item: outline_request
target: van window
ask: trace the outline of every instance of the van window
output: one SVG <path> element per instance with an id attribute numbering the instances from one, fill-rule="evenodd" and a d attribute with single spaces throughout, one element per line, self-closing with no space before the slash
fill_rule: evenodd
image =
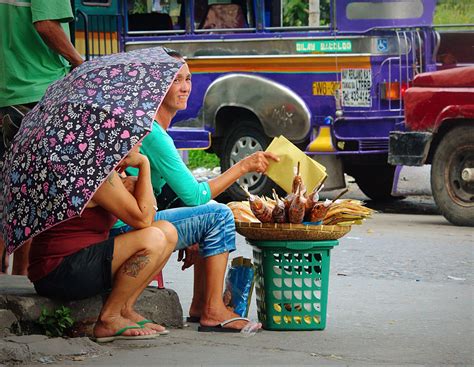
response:
<path id="1" fill-rule="evenodd" d="M 378 3 L 372 2 L 361 2 L 363 1 L 349 3 L 346 8 L 346 17 L 349 19 L 407 19 L 418 18 L 423 15 L 424 9 L 422 0 L 402 0 L 404 1 Z"/>
<path id="2" fill-rule="evenodd" d="M 184 26 L 180 22 L 180 18 L 182 3 L 175 0 L 166 1 L 154 0 L 127 0 L 128 18 L 128 32 L 138 32 L 143 34 L 158 31 L 162 32 L 163 31 L 184 30 Z"/>
<path id="3" fill-rule="evenodd" d="M 265 3 L 265 26 L 267 29 L 284 30 L 285 28 L 288 30 L 298 28 L 316 28 L 329 26 L 330 22 L 330 0 L 319 0 L 319 8 L 313 7 L 312 2 L 303 0 L 287 0 L 273 1 L 267 0 Z"/>
<path id="4" fill-rule="evenodd" d="M 254 27 L 254 14 L 253 1 L 247 0 L 195 0 L 194 5 L 194 25 L 197 32 L 212 29 L 214 33 L 219 30 L 227 30 L 231 29 L 235 30 L 248 31 Z"/>
<path id="5" fill-rule="evenodd" d="M 108 6 L 110 5 L 112 0 L 92 0 L 86 1 L 88 0 L 82 0 L 82 4 L 88 6 Z"/>

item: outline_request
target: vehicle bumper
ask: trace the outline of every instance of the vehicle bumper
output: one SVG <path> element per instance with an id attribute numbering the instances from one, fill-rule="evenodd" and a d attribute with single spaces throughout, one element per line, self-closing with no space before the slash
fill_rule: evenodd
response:
<path id="1" fill-rule="evenodd" d="M 389 138 L 389 149 L 388 162 L 393 165 L 421 166 L 425 163 L 433 136 L 433 134 L 429 132 L 411 132 L 391 131 Z"/>

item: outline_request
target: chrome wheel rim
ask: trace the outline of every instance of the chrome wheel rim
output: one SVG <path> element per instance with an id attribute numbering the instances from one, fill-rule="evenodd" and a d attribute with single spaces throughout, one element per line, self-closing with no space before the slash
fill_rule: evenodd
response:
<path id="1" fill-rule="evenodd" d="M 230 158 L 230 167 L 246 157 L 258 151 L 262 151 L 263 148 L 259 141 L 252 137 L 247 136 L 243 136 L 235 142 L 231 149 Z M 262 174 L 254 172 L 250 172 L 240 178 L 237 182 L 242 186 L 246 186 L 250 188 L 256 185 L 261 178 L 262 178 Z"/>

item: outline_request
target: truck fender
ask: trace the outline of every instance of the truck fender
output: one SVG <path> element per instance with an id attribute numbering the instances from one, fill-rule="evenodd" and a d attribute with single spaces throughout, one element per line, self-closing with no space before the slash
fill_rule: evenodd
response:
<path id="1" fill-rule="evenodd" d="M 438 131 L 445 121 L 450 120 L 454 120 L 465 119 L 474 120 L 474 104 L 472 105 L 452 105 L 448 106 L 442 110 L 437 117 L 434 125 L 435 131 Z"/>
<path id="2" fill-rule="evenodd" d="M 212 82 L 205 93 L 203 107 L 203 119 L 212 129 L 216 129 L 216 117 L 219 110 L 225 106 L 240 107 L 251 111 L 260 121 L 266 135 L 270 137 L 284 135 L 289 139 L 295 141 L 302 141 L 309 135 L 311 114 L 303 99 L 287 87 L 268 79 L 259 76 L 243 74 L 230 74 L 221 77 Z"/>

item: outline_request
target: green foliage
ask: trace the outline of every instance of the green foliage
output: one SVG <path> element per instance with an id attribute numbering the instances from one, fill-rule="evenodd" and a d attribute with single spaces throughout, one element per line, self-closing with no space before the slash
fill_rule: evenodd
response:
<path id="1" fill-rule="evenodd" d="M 320 26 L 330 25 L 330 1 L 328 0 L 320 0 Z"/>
<path id="2" fill-rule="evenodd" d="M 287 0 L 283 2 L 283 26 L 308 26 L 309 20 L 309 0 Z M 328 25 L 330 22 L 330 0 L 320 0 L 320 26 Z"/>
<path id="3" fill-rule="evenodd" d="M 309 4 L 307 1 L 295 0 L 288 0 L 285 5 L 283 11 L 283 26 L 303 26 L 308 25 L 308 20 Z"/>
<path id="4" fill-rule="evenodd" d="M 64 306 L 62 306 L 54 311 L 50 311 L 43 307 L 38 322 L 44 330 L 47 336 L 58 337 L 63 336 L 65 330 L 73 326 L 74 322 L 73 318 L 71 316 L 71 309 Z"/>
<path id="5" fill-rule="evenodd" d="M 147 13 L 147 5 L 146 1 L 142 0 L 133 0 L 131 8 L 129 9 L 129 13 L 134 14 L 140 14 Z"/>
<path id="6" fill-rule="evenodd" d="M 474 24 L 474 1 L 470 0 L 469 1 L 449 0 L 439 0 L 435 11 L 434 20 L 434 24 L 438 25 L 447 24 Z"/>
<path id="7" fill-rule="evenodd" d="M 188 162 L 187 166 L 191 169 L 194 169 L 199 167 L 212 168 L 220 166 L 219 158 L 215 154 L 207 153 L 202 150 L 190 150 L 188 156 Z"/>

